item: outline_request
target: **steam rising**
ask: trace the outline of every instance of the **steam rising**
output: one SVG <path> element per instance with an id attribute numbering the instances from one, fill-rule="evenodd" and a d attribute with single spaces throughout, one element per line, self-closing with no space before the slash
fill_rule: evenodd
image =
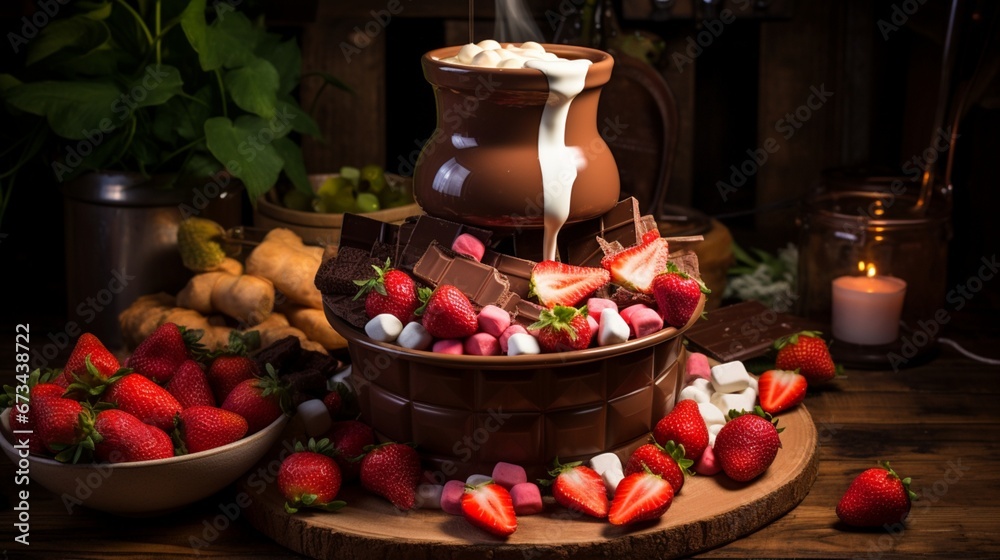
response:
<path id="1" fill-rule="evenodd" d="M 525 6 L 523 0 L 495 0 L 495 6 L 496 16 L 494 32 L 494 38 L 501 42 L 522 42 L 529 41 L 544 42 L 545 40 L 530 12 Z"/>

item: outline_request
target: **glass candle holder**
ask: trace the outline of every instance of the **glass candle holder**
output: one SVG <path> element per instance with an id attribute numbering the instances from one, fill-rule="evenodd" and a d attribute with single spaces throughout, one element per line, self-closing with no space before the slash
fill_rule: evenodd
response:
<path id="1" fill-rule="evenodd" d="M 831 322 L 834 305 L 834 281 L 842 277 L 866 277 L 870 271 L 882 277 L 894 277 L 905 282 L 900 315 L 906 333 L 926 330 L 925 345 L 934 339 L 938 329 L 930 328 L 936 314 L 945 304 L 947 244 L 950 234 L 947 205 L 932 206 L 926 216 L 914 212 L 915 197 L 907 193 L 888 190 L 888 184 L 883 188 L 832 191 L 818 194 L 806 202 L 800 221 L 798 314 L 823 322 Z M 885 344 L 886 336 L 856 337 L 848 336 L 846 342 L 857 344 Z M 882 307 L 878 314 L 883 320 L 890 307 Z M 863 308 L 866 304 L 854 303 L 855 308 Z"/>

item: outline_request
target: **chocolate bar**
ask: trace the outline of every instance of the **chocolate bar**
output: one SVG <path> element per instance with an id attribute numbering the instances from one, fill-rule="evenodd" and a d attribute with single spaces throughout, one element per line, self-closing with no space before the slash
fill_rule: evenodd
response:
<path id="1" fill-rule="evenodd" d="M 523 298 L 527 298 L 530 288 L 530 280 L 532 271 L 536 263 L 531 261 L 504 254 L 488 249 L 483 256 L 482 263 L 497 269 L 501 274 L 505 275 L 509 283 L 509 290 Z"/>
<path id="2" fill-rule="evenodd" d="M 415 265 L 423 256 L 431 244 L 435 242 L 446 247 L 450 248 L 455 238 L 464 233 L 469 234 L 482 241 L 484 245 L 488 243 L 493 233 L 487 230 L 425 215 L 420 215 L 409 234 L 396 266 L 405 270 L 412 270 Z"/>
<path id="3" fill-rule="evenodd" d="M 348 213 L 343 216 L 341 235 L 339 246 L 341 250 L 345 248 L 355 248 L 365 251 L 374 256 L 373 252 L 380 247 L 390 246 L 395 247 L 400 226 L 379 221 L 362 215 Z"/>
<path id="4" fill-rule="evenodd" d="M 442 284 L 452 284 L 467 295 L 473 303 L 479 306 L 494 305 L 505 308 L 512 295 L 508 279 L 498 270 L 491 266 L 457 254 L 434 240 L 413 267 L 413 276 L 435 287 Z"/>
<path id="5" fill-rule="evenodd" d="M 597 239 L 599 237 L 610 243 L 618 243 L 623 249 L 633 246 L 641 242 L 640 216 L 638 201 L 634 198 L 628 198 L 619 202 L 610 210 L 598 218 L 568 225 L 559 234 L 560 254 L 564 262 L 579 266 L 600 267 L 604 253 Z"/>
<path id="6" fill-rule="evenodd" d="M 805 330 L 815 330 L 818 325 L 806 319 L 783 313 L 776 312 L 756 301 L 749 301 L 721 308 L 708 312 L 706 320 L 699 320 L 684 334 L 692 347 L 721 362 L 739 360 L 743 361 L 766 355 L 776 339 Z"/>

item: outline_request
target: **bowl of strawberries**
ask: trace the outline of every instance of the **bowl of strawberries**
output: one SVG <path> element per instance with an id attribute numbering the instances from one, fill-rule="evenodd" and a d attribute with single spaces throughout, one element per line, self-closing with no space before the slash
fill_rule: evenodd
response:
<path id="1" fill-rule="evenodd" d="M 197 344 L 197 332 L 189 331 L 167 322 L 142 343 L 123 365 L 94 335 L 82 334 L 64 369 L 28 372 L 16 378 L 17 386 L 5 395 L 0 448 L 22 473 L 57 495 L 71 513 L 81 506 L 125 516 L 148 516 L 175 510 L 216 493 L 250 469 L 278 439 L 287 421 L 287 390 L 271 367 L 265 373 L 239 348 L 212 354 L 202 353 Z"/>

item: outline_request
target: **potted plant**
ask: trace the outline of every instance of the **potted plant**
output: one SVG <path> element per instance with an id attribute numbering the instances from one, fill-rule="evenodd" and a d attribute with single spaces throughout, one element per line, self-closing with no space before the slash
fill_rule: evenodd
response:
<path id="1" fill-rule="evenodd" d="M 122 308 L 142 293 L 178 289 L 186 274 L 172 246 L 178 221 L 187 215 L 205 213 L 232 225 L 240 221 L 240 188 L 245 189 L 252 202 L 272 188 L 282 175 L 302 192 L 312 192 L 295 134 L 320 135 L 317 125 L 292 96 L 301 78 L 301 54 L 296 42 L 266 31 L 262 21 L 232 7 L 240 2 L 214 2 L 207 6 L 206 0 L 79 0 L 63 6 L 50 23 L 24 45 L 24 66 L 0 77 L 0 97 L 9 116 L 0 161 L 0 220 L 16 184 L 18 173 L 27 163 L 43 158 L 64 191 L 70 307 L 108 286 L 109 277 L 128 263 L 126 274 L 135 277 L 114 300 Z M 116 331 L 116 313 L 104 312 L 95 323 L 94 330 Z M 333 77 L 323 75 L 324 82 L 347 89 Z"/>

